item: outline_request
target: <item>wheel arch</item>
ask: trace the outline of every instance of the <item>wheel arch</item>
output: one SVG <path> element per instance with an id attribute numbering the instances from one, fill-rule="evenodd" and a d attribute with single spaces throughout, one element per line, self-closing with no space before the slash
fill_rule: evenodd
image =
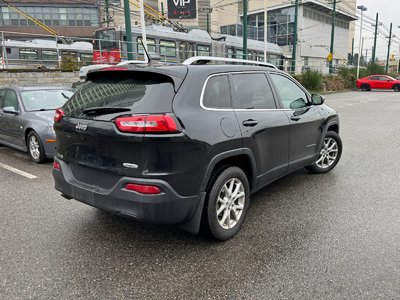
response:
<path id="1" fill-rule="evenodd" d="M 256 187 L 257 175 L 256 163 L 254 155 L 252 151 L 246 147 L 242 149 L 237 149 L 221 153 L 213 158 L 209 164 L 206 171 L 201 187 L 201 191 L 206 191 L 209 186 L 222 171 L 227 167 L 232 166 L 236 166 L 242 169 L 246 175 L 248 179 L 251 191 Z"/>
<path id="2" fill-rule="evenodd" d="M 28 137 L 29 133 L 33 131 L 36 132 L 33 128 L 32 126 L 28 126 L 25 128 L 24 135 L 25 144 L 27 147 Z"/>

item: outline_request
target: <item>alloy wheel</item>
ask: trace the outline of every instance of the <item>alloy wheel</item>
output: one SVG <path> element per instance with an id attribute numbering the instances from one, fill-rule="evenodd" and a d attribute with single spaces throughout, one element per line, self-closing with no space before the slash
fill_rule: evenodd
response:
<path id="1" fill-rule="evenodd" d="M 40 147 L 39 142 L 36 136 L 34 135 L 32 135 L 29 140 L 29 150 L 31 155 L 33 159 L 38 160 L 40 157 Z"/>
<path id="2" fill-rule="evenodd" d="M 216 208 L 216 213 L 219 225 L 224 229 L 230 229 L 236 226 L 242 215 L 245 203 L 245 189 L 243 183 L 237 178 L 231 178 L 224 184 L 219 193 L 218 196 Z"/>
<path id="3" fill-rule="evenodd" d="M 320 153 L 318 160 L 316 161 L 316 165 L 321 168 L 324 169 L 328 168 L 336 161 L 338 153 L 338 145 L 335 139 L 331 138 L 325 138 L 324 141 L 324 145 Z"/>

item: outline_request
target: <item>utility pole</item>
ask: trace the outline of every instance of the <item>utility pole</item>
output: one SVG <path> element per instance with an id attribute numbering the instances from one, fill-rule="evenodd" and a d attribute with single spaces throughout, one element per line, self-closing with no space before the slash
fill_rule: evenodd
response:
<path id="1" fill-rule="evenodd" d="M 210 33 L 210 14 L 208 10 L 207 12 L 207 16 L 206 14 L 207 17 L 206 22 L 207 20 L 207 31 L 209 35 Z"/>
<path id="2" fill-rule="evenodd" d="M 126 36 L 127 50 L 127 54 L 128 60 L 133 60 L 133 52 L 132 39 L 131 22 L 130 13 L 129 0 L 124 0 L 124 8 L 125 22 Z"/>
<path id="3" fill-rule="evenodd" d="M 375 26 L 374 39 L 374 43 L 372 57 L 372 63 L 375 63 L 376 51 L 377 36 L 378 30 L 378 25 L 379 15 L 380 14 L 376 13 L 376 21 Z"/>
<path id="4" fill-rule="evenodd" d="M 329 66 L 329 74 L 333 74 L 333 61 L 334 43 L 335 26 L 336 20 L 336 6 L 337 0 L 333 0 L 333 4 L 332 19 L 331 38 L 330 52 L 329 59 L 330 57 Z"/>
<path id="5" fill-rule="evenodd" d="M 360 71 L 359 72 L 360 66 L 360 61 L 362 53 L 362 44 L 363 40 L 362 36 L 363 20 L 363 14 L 367 9 L 368 8 L 362 5 L 356 7 L 361 10 L 361 22 L 359 40 L 359 47 L 358 54 L 357 71 L 357 75 L 356 79 L 359 79 L 359 75 Z"/>
<path id="6" fill-rule="evenodd" d="M 147 52 L 147 46 L 146 29 L 145 19 L 144 10 L 144 1 L 142 0 L 140 0 L 140 14 L 141 22 L 142 40 L 143 46 Z"/>
<path id="7" fill-rule="evenodd" d="M 243 59 L 247 59 L 247 18 L 248 4 L 248 0 L 243 0 Z"/>
<path id="8" fill-rule="evenodd" d="M 267 36 L 268 34 L 267 17 L 267 0 L 264 0 L 264 62 L 266 62 L 268 61 L 267 56 L 268 44 L 268 40 Z"/>
<path id="9" fill-rule="evenodd" d="M 352 45 L 351 60 L 351 65 L 355 64 L 354 63 L 354 38 L 352 38 Z"/>
<path id="10" fill-rule="evenodd" d="M 213 10 L 212 8 L 203 8 L 205 9 L 201 9 L 201 11 L 206 11 L 206 16 L 207 18 L 206 17 L 207 24 L 206 22 L 207 31 L 210 35 L 211 33 L 211 14 Z"/>
<path id="11" fill-rule="evenodd" d="M 108 28 L 109 22 L 109 0 L 105 0 L 105 22 Z"/>
<path id="12" fill-rule="evenodd" d="M 293 39 L 292 60 L 292 71 L 294 75 L 296 71 L 296 54 L 297 42 L 298 18 L 298 8 L 299 0 L 295 0 L 295 6 L 294 25 Z"/>
<path id="13" fill-rule="evenodd" d="M 392 30 L 392 25 L 393 25 L 391 22 L 390 27 L 389 37 L 388 50 L 387 54 L 386 69 L 386 73 L 388 73 L 389 65 L 390 48 L 391 46 Z"/>

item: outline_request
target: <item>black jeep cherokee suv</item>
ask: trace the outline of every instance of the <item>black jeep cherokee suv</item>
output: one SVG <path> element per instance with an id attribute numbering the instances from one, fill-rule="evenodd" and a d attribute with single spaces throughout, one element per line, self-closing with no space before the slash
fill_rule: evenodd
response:
<path id="1" fill-rule="evenodd" d="M 193 233 L 198 233 L 201 223 L 216 239 L 223 240 L 231 238 L 238 232 L 244 220 L 250 201 L 250 195 L 275 180 L 304 166 L 314 173 L 328 172 L 335 167 L 341 157 L 342 145 L 339 135 L 339 120 L 336 112 L 323 103 L 323 97 L 309 94 L 300 84 L 287 74 L 274 68 L 244 65 L 183 65 L 158 65 L 111 67 L 89 73 L 86 84 L 71 97 L 62 108 L 56 111 L 54 127 L 57 135 L 57 152 L 53 167 L 55 187 L 65 198 L 72 198 L 98 208 L 147 222 L 159 224 L 176 224 Z"/>

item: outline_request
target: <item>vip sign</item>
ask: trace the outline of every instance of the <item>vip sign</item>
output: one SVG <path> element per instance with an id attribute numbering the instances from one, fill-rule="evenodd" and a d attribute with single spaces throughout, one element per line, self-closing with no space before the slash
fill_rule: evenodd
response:
<path id="1" fill-rule="evenodd" d="M 196 18 L 196 0 L 168 0 L 168 17 L 171 18 Z"/>

